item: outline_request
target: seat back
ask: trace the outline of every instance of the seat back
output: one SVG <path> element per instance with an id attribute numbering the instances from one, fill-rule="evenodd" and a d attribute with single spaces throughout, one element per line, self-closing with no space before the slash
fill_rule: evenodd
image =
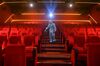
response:
<path id="1" fill-rule="evenodd" d="M 100 47 L 100 43 L 90 43 L 92 44 L 88 44 L 87 47 L 87 63 L 88 65 L 86 66 L 100 66 L 100 51 L 99 53 Z"/>
<path id="2" fill-rule="evenodd" d="M 25 63 L 26 65 L 25 60 L 25 47 L 20 45 L 11 45 L 7 46 L 7 48 L 5 50 L 4 64 L 4 66 L 26 66 Z"/>
<path id="3" fill-rule="evenodd" d="M 32 46 L 32 45 L 34 41 L 34 36 L 25 36 L 24 38 L 24 42 L 25 46 Z"/>
<path id="4" fill-rule="evenodd" d="M 10 36 L 9 40 L 9 44 L 17 44 L 21 42 L 21 37 L 19 36 Z"/>
<path id="5" fill-rule="evenodd" d="M 84 47 L 85 41 L 85 37 L 83 36 L 77 36 L 74 38 L 75 42 L 74 40 L 75 44 L 77 44 L 78 47 Z"/>
<path id="6" fill-rule="evenodd" d="M 1 66 L 2 60 L 2 47 L 0 45 L 0 66 Z"/>

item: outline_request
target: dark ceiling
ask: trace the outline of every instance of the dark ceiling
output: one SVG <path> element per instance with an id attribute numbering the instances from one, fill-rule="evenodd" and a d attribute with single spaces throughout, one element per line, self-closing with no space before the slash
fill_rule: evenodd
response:
<path id="1" fill-rule="evenodd" d="M 9 2 L 12 1 L 72 1 L 70 0 L 0 0 L 3 1 Z M 100 0 L 73 0 L 76 2 L 100 2 Z"/>
<path id="2" fill-rule="evenodd" d="M 46 10 L 46 5 L 45 4 L 49 3 L 49 5 L 51 1 L 54 3 L 55 4 L 56 4 L 56 11 L 64 12 L 65 11 L 70 9 L 67 7 L 67 4 L 72 1 L 73 3 L 74 1 L 75 5 L 73 9 L 78 10 L 78 11 L 86 14 L 86 13 L 90 13 L 89 12 L 92 8 L 93 6 L 98 5 L 96 4 L 100 2 L 100 0 L 8 0 L 2 0 L 4 3 L 5 1 L 8 6 L 13 13 L 18 13 L 29 10 L 29 5 L 27 4 L 31 2 L 35 2 L 35 4 L 36 4 L 34 8 L 31 8 L 31 11 L 33 9 L 37 11 L 38 12 L 42 11 L 46 11 L 45 8 Z M 28 2 L 26 3 L 7 3 L 8 2 L 15 2 L 18 1 L 16 2 L 21 1 Z M 83 3 L 85 2 L 93 2 L 91 3 Z M 57 2 L 61 2 L 59 3 L 57 3 Z M 56 3 L 55 3 L 53 2 L 56 2 Z"/>

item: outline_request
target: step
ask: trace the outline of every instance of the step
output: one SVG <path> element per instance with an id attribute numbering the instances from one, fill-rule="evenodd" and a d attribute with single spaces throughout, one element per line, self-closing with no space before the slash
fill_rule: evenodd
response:
<path id="1" fill-rule="evenodd" d="M 63 44 L 43 44 L 42 43 L 41 48 L 64 48 L 66 46 Z"/>
<path id="2" fill-rule="evenodd" d="M 47 39 L 41 39 L 41 42 L 49 42 L 51 40 Z M 63 40 L 59 39 L 56 39 L 55 43 L 56 42 L 61 42 Z"/>
<path id="3" fill-rule="evenodd" d="M 51 39 L 47 38 L 43 38 L 40 40 L 44 40 L 49 41 Z M 56 38 L 57 41 L 62 40 L 60 38 Z"/>
<path id="4" fill-rule="evenodd" d="M 41 51 L 50 52 L 65 52 L 67 50 L 63 49 L 53 48 L 45 48 L 41 49 Z"/>
<path id="5" fill-rule="evenodd" d="M 53 43 L 47 42 L 40 42 L 40 44 L 58 44 L 56 43 L 62 44 L 64 42 L 51 42 Z"/>
<path id="6" fill-rule="evenodd" d="M 46 37 L 42 37 L 42 39 L 49 39 L 49 36 L 44 36 Z M 54 37 L 57 39 L 61 39 L 63 37 L 58 36 L 60 37 Z"/>
<path id="7" fill-rule="evenodd" d="M 43 34 L 45 35 L 41 35 L 44 37 L 49 37 L 49 34 Z M 60 34 L 56 35 L 58 34 L 55 34 L 55 37 L 61 37 L 61 35 Z"/>
<path id="8" fill-rule="evenodd" d="M 44 36 L 49 36 L 49 32 L 48 34 L 41 34 Z M 61 34 L 55 34 L 55 36 L 61 36 Z"/>
<path id="9" fill-rule="evenodd" d="M 59 45 L 64 45 L 66 44 L 56 43 L 46 43 L 48 44 L 44 43 L 46 44 L 41 44 L 41 46 L 44 45 L 48 45 L 46 46 L 51 45 L 56 45 L 61 46 Z"/>
<path id="10" fill-rule="evenodd" d="M 58 32 L 54 32 L 56 33 L 54 34 L 61 35 L 61 32 L 57 31 Z M 44 32 L 43 35 L 48 34 L 49 34 L 49 33 L 48 29 L 47 32 Z"/>
<path id="11" fill-rule="evenodd" d="M 49 61 L 45 60 L 47 61 L 37 62 L 37 66 L 72 66 L 72 62 L 70 61 L 66 62 L 62 60 L 47 60 Z"/>
<path id="12" fill-rule="evenodd" d="M 45 53 L 47 52 L 38 54 L 38 59 L 44 60 L 48 60 L 49 59 L 50 60 L 55 59 L 59 59 L 62 60 L 60 59 L 65 60 L 70 60 L 71 54 L 64 53 L 60 52 L 50 52 L 52 53 L 49 52 Z"/>
<path id="13" fill-rule="evenodd" d="M 61 33 L 57 32 L 54 34 L 58 36 L 59 35 L 61 35 Z M 45 37 L 45 35 L 49 35 L 49 32 L 43 34 Z"/>
<path id="14" fill-rule="evenodd" d="M 41 39 L 41 41 L 43 41 L 47 42 L 51 39 Z M 56 41 L 54 42 L 63 41 L 61 39 L 56 39 Z"/>
<path id="15" fill-rule="evenodd" d="M 41 43 L 46 43 L 46 44 L 50 43 L 48 39 L 48 41 L 46 40 L 42 41 L 44 40 L 41 40 Z M 54 43 L 62 43 L 62 40 L 56 40 L 55 42 L 51 42 Z"/>
<path id="16" fill-rule="evenodd" d="M 71 60 L 69 59 L 71 58 L 60 58 L 62 57 L 58 58 L 53 58 L 47 57 L 49 58 L 38 58 L 39 63 L 40 62 L 50 60 L 62 60 L 66 62 Z"/>
<path id="17" fill-rule="evenodd" d="M 51 42 L 49 41 L 43 40 L 45 41 L 41 41 L 41 43 L 49 43 Z M 58 43 L 63 41 L 61 40 L 52 42 L 51 43 Z"/>

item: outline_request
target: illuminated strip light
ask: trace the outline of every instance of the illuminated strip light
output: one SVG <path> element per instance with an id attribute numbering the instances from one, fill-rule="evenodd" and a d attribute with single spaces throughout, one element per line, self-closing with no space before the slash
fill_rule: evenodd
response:
<path id="1" fill-rule="evenodd" d="M 100 3 L 97 4 L 100 5 Z"/>
<path id="2" fill-rule="evenodd" d="M 11 16 L 14 16 L 14 14 L 13 14 L 9 16 L 5 22 L 6 24 L 8 21 L 9 20 L 13 17 Z"/>
<path id="3" fill-rule="evenodd" d="M 85 4 L 100 4 L 100 3 L 96 2 L 76 2 L 74 3 Z M 61 3 L 65 3 L 65 1 L 53 1 L 52 3 L 56 3 L 60 4 Z M 38 3 L 51 3 L 50 1 L 38 1 Z"/>
<path id="4" fill-rule="evenodd" d="M 56 13 L 53 15 L 80 15 L 82 14 L 76 13 Z"/>
<path id="5" fill-rule="evenodd" d="M 44 21 L 48 21 L 48 20 L 28 20 L 28 22 L 24 20 L 24 21 L 21 22 L 21 21 L 18 20 L 17 21 L 19 21 L 19 23 L 25 23 L 25 24 L 41 24 L 41 23 L 48 23 Z M 69 20 L 67 21 L 67 20 L 54 20 L 54 21 L 65 21 L 60 23 L 69 24 L 70 23 L 70 24 L 83 24 L 83 23 L 89 23 L 90 24 L 90 21 L 86 22 L 85 21 L 80 22 L 78 21 L 78 22 L 74 22 L 73 21 L 72 22 Z M 16 20 L 11 20 L 16 22 Z M 38 21 L 38 22 L 35 22 L 35 21 Z M 42 21 L 42 22 L 39 22 L 39 21 Z M 65 22 L 66 21 L 66 22 Z"/>
<path id="6" fill-rule="evenodd" d="M 23 22 L 21 23 L 30 24 L 43 24 L 45 22 Z"/>
<path id="7" fill-rule="evenodd" d="M 4 4 L 5 4 L 5 2 L 1 2 L 3 3 L 0 3 L 0 6 Z"/>
<path id="8" fill-rule="evenodd" d="M 22 23 L 27 24 L 39 24 L 48 23 L 46 22 L 20 22 L 20 23 L 24 24 Z M 83 23 L 79 22 L 63 22 L 63 24 L 86 24 L 82 22 Z M 61 21 L 61 23 L 62 23 L 62 22 Z M 88 22 L 87 21 L 87 23 L 88 23 Z"/>
<path id="9" fill-rule="evenodd" d="M 74 3 L 83 4 L 100 4 L 99 2 L 76 2 Z"/>
<path id="10" fill-rule="evenodd" d="M 20 15 L 45 15 L 45 13 L 23 13 Z"/>
<path id="11" fill-rule="evenodd" d="M 29 20 L 21 19 L 17 19 L 15 20 L 10 21 L 13 22 L 17 22 L 15 21 L 20 22 L 25 22 L 23 21 L 32 22 L 35 21 L 33 22 L 37 21 L 41 22 L 42 21 L 50 21 L 48 20 Z"/>
<path id="12" fill-rule="evenodd" d="M 19 21 L 17 22 L 23 21 L 21 22 L 28 21 L 35 21 L 33 22 L 38 21 L 50 21 L 48 20 L 31 20 L 19 19 L 17 19 L 15 20 L 10 21 L 13 22 Z M 89 22 L 90 24 L 90 20 L 52 20 L 55 21 L 63 21 L 74 22 L 72 21 L 77 22 L 77 21 L 80 22 Z"/>
<path id="13" fill-rule="evenodd" d="M 54 15 L 82 15 L 79 13 L 54 13 Z M 46 13 L 23 13 L 20 15 L 46 15 Z"/>
<path id="14" fill-rule="evenodd" d="M 82 22 L 63 22 L 63 24 L 91 24 L 88 22 L 84 22 L 86 23 Z"/>
<path id="15" fill-rule="evenodd" d="M 4 2 L 7 3 L 29 3 L 26 1 L 17 1 L 15 2 Z"/>
<path id="16" fill-rule="evenodd" d="M 23 23 L 26 24 L 42 24 L 47 22 L 23 22 L 22 25 Z"/>
<path id="17" fill-rule="evenodd" d="M 97 24 L 97 21 L 90 15 L 89 15 L 92 20 Z"/>

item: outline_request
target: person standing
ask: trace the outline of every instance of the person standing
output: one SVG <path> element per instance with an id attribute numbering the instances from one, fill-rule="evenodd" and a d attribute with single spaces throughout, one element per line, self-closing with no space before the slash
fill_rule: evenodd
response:
<path id="1" fill-rule="evenodd" d="M 49 23 L 45 30 L 46 32 L 47 28 L 49 30 L 49 34 L 50 42 L 51 43 L 56 41 L 55 37 L 56 27 L 55 23 L 51 20 L 49 20 Z"/>

